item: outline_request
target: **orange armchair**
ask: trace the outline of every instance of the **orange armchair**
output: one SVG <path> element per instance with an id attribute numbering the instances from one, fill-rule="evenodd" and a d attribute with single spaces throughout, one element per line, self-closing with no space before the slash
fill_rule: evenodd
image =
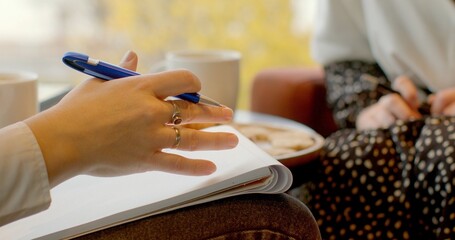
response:
<path id="1" fill-rule="evenodd" d="M 326 137 L 338 129 L 333 119 L 332 114 L 326 103 L 326 91 L 324 83 L 324 74 L 322 69 L 317 67 L 310 68 L 281 68 L 267 69 L 263 70 L 256 75 L 253 80 L 251 94 L 251 111 L 279 116 L 293 120 L 304 124 L 313 129 L 321 135 Z"/>

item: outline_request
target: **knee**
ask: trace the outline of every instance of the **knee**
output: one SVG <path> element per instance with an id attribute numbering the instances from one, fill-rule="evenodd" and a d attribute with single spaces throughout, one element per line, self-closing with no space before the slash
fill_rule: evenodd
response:
<path id="1" fill-rule="evenodd" d="M 255 233 L 255 236 L 263 235 L 255 239 L 265 239 L 269 238 L 280 239 L 321 239 L 318 226 L 313 215 L 306 205 L 297 199 L 285 194 L 279 194 L 277 195 L 248 195 L 236 197 L 235 200 L 229 210 L 234 213 L 233 217 L 237 223 L 238 231 L 231 231 L 243 234 L 248 234 Z"/>

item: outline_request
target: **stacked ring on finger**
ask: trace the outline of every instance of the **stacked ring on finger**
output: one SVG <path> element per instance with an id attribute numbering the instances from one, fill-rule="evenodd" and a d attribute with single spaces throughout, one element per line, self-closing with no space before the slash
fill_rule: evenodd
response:
<path id="1" fill-rule="evenodd" d="M 177 149 L 179 147 L 181 140 L 181 136 L 180 129 L 177 127 L 172 127 L 172 128 L 175 132 L 175 140 L 173 145 L 172 148 Z"/>
<path id="2" fill-rule="evenodd" d="M 174 101 L 170 101 L 173 106 L 173 112 L 171 118 L 171 120 L 167 123 L 170 125 L 177 125 L 181 124 L 183 120 L 181 116 L 181 112 L 179 107 Z"/>

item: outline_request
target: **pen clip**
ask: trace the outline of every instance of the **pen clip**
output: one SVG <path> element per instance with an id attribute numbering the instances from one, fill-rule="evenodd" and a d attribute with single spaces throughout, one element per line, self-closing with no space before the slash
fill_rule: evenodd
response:
<path id="1" fill-rule="evenodd" d="M 63 63 L 72 68 L 79 71 L 84 72 L 85 68 L 79 65 L 78 66 L 78 62 L 87 62 L 89 58 L 88 56 L 80 53 L 70 52 L 66 52 L 68 53 L 65 53 L 62 59 Z"/>

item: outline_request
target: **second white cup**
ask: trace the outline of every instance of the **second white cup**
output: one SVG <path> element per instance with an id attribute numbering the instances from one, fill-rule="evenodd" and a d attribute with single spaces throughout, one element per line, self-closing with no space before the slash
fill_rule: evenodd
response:
<path id="1" fill-rule="evenodd" d="M 202 89 L 200 93 L 221 103 L 235 110 L 237 102 L 240 78 L 240 70 L 241 52 L 230 50 L 183 50 L 181 51 L 173 51 L 166 53 L 164 63 L 161 70 L 182 69 L 186 69 L 194 73 L 200 80 L 202 85 Z"/>

